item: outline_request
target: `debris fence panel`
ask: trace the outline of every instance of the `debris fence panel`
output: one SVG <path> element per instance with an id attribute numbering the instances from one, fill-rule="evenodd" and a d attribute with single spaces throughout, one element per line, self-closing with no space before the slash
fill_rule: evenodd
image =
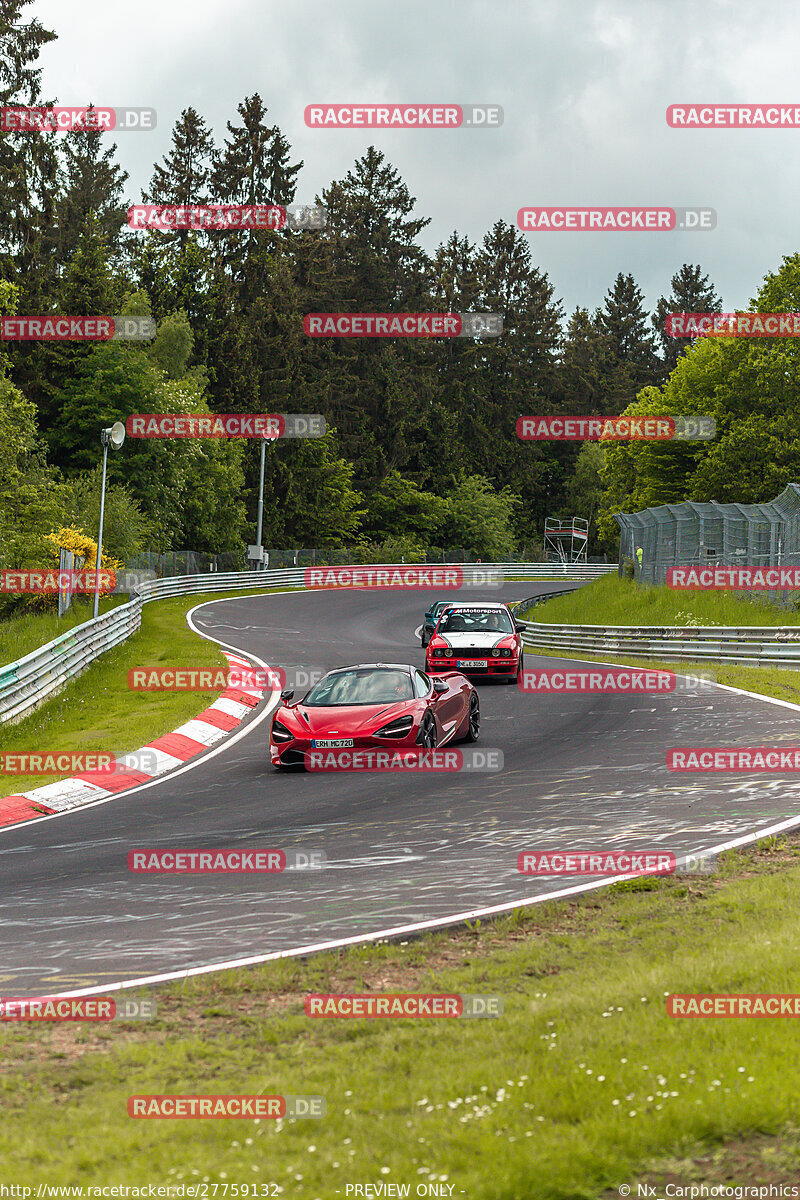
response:
<path id="1" fill-rule="evenodd" d="M 668 568 L 676 566 L 762 566 L 800 566 L 800 485 L 792 483 L 775 499 L 769 503 L 749 504 L 687 501 L 653 507 L 631 514 L 614 514 L 620 529 L 619 574 L 632 573 L 641 584 L 666 584 Z M 786 590 L 759 593 L 775 602 L 787 605 L 792 594 Z"/>

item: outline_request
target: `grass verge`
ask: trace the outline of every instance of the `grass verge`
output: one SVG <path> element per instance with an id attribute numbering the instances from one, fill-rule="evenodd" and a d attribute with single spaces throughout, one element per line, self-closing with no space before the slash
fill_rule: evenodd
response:
<path id="1" fill-rule="evenodd" d="M 679 591 L 663 586 L 642 586 L 614 575 L 607 575 L 560 597 L 534 607 L 531 611 L 536 620 L 555 623 L 618 625 L 689 625 L 688 616 L 705 625 L 736 626 L 793 625 L 800 624 L 800 612 L 780 609 L 767 603 L 747 600 L 742 594 L 728 591 Z"/>
<path id="2" fill-rule="evenodd" d="M 750 667 L 709 662 L 645 659 L 632 656 L 621 656 L 601 651 L 584 654 L 576 651 L 560 652 L 541 647 L 526 645 L 526 670 L 530 669 L 530 657 L 547 657 L 641 667 L 671 671 L 681 675 L 697 676 L 725 685 L 791 702 L 800 704 L 800 675 L 793 669 Z"/>
<path id="3" fill-rule="evenodd" d="M 15 662 L 75 627 L 91 619 L 93 614 L 93 598 L 84 599 L 77 598 L 63 617 L 59 619 L 55 613 L 21 613 L 0 621 L 0 666 Z M 127 594 L 101 599 L 99 606 L 99 615 L 128 602 Z"/>
<path id="4" fill-rule="evenodd" d="M 521 619 L 527 618 L 531 623 L 665 625 L 685 623 L 676 619 L 680 614 L 704 618 L 703 624 L 759 625 L 800 623 L 800 614 L 740 600 L 732 593 L 689 592 L 677 593 L 667 588 L 644 588 L 616 577 L 607 577 L 573 593 L 533 607 Z M 719 683 L 794 703 L 800 703 L 800 676 L 794 668 L 753 667 L 702 660 L 661 660 L 616 654 L 603 650 L 584 653 L 573 650 L 562 652 L 544 647 L 526 645 L 527 656 L 563 658 L 585 661 L 600 661 L 640 667 L 661 668 L 685 675 L 700 674 Z"/>
<path id="5" fill-rule="evenodd" d="M 70 1184 L 185 1183 L 233 1184 L 277 1185 L 256 1194 L 327 1200 L 345 1196 L 347 1184 L 409 1184 L 412 1197 L 420 1183 L 453 1186 L 433 1193 L 489 1200 L 559 1200 L 616 1195 L 622 1183 L 637 1194 L 637 1182 L 691 1181 L 797 1181 L 796 1079 L 800 1047 L 789 1019 L 677 1020 L 666 1017 L 666 993 L 795 992 L 800 951 L 795 905 L 800 883 L 800 837 L 790 836 L 722 856 L 712 876 L 636 880 L 578 900 L 537 905 L 490 925 L 430 936 L 415 942 L 358 949 L 194 979 L 159 990 L 157 1020 L 142 1025 L 0 1025 L 4 1070 L 0 1098 L 5 1147 L 0 1160 L 6 1178 Z M 467 1021 L 309 1020 L 302 1011 L 305 993 L 427 991 L 501 995 L 505 1008 L 500 1019 Z M 135 1121 L 127 1117 L 127 1097 L 147 1093 L 207 1094 L 262 1093 L 323 1095 L 328 1115 L 317 1121 Z"/>
<path id="6" fill-rule="evenodd" d="M 3 729 L 3 751 L 8 753 L 53 751 L 83 753 L 108 752 L 119 754 L 135 750 L 194 717 L 216 699 L 220 692 L 138 692 L 127 689 L 127 674 L 130 668 L 223 669 L 228 665 L 219 646 L 199 636 L 186 624 L 185 615 L 191 608 L 204 601 L 267 594 L 263 589 L 249 593 L 214 593 L 155 601 L 143 606 L 141 628 L 133 637 L 96 660 L 90 668 L 45 704 L 17 724 Z M 64 776 L 40 776 L 0 775 L 0 797 L 48 784 Z"/>

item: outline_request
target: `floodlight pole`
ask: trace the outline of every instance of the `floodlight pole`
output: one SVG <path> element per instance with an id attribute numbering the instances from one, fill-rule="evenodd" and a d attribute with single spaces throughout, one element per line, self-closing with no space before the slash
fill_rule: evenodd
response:
<path id="1" fill-rule="evenodd" d="M 259 490 L 256 545 L 260 547 L 262 544 L 263 520 L 264 488 L 266 438 L 262 438 L 260 453 L 260 467 Z M 259 569 L 254 562 L 254 569 Z"/>
<path id="2" fill-rule="evenodd" d="M 276 440 L 275 434 L 266 433 L 262 435 L 260 459 L 259 497 L 258 502 L 256 547 L 262 548 L 263 517 L 264 495 L 265 461 L 266 442 L 272 442 Z M 258 562 L 263 562 L 263 556 L 261 560 L 255 559 L 253 563 L 253 570 L 259 570 Z"/>
<path id="3" fill-rule="evenodd" d="M 124 427 L 119 421 L 115 425 L 101 431 L 101 443 L 103 447 L 103 458 L 99 530 L 95 570 L 95 583 L 93 617 L 97 619 L 99 611 L 100 574 L 102 557 L 102 551 L 106 481 L 108 447 L 110 443 L 118 448 L 124 439 Z"/>

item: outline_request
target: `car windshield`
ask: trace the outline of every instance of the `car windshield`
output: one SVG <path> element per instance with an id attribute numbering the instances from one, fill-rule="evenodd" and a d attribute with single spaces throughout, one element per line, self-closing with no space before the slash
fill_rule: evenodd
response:
<path id="1" fill-rule="evenodd" d="M 443 616 L 438 628 L 438 632 L 446 634 L 453 633 L 513 633 L 513 628 L 509 614 L 504 610 L 456 609 Z"/>
<path id="2" fill-rule="evenodd" d="M 321 707 L 359 705 L 374 705 L 392 703 L 413 699 L 413 690 L 409 672 L 398 669 L 357 669 L 333 672 L 324 677 L 304 698 L 303 705 L 309 707 Z"/>

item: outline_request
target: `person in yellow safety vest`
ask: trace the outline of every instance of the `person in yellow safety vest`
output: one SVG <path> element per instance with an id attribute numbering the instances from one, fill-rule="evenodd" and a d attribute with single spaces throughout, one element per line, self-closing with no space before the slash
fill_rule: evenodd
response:
<path id="1" fill-rule="evenodd" d="M 641 574 L 643 563 L 643 548 L 640 547 L 636 549 L 636 555 L 640 574 Z"/>

